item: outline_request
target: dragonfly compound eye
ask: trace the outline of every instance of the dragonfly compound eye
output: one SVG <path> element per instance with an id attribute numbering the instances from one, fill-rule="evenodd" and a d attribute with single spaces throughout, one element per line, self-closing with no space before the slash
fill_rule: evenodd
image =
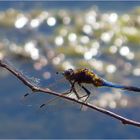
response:
<path id="1" fill-rule="evenodd" d="M 65 71 L 64 74 L 66 76 L 71 76 L 73 74 L 73 70 L 71 69 L 69 69 Z"/>

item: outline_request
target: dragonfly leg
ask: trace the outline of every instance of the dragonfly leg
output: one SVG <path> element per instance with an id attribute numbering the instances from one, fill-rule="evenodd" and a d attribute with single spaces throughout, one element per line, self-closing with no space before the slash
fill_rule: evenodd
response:
<path id="1" fill-rule="evenodd" d="M 86 93 L 87 94 L 79 98 L 81 98 L 86 97 L 87 95 L 86 101 L 87 100 L 91 93 L 89 90 L 79 83 L 78 84 Z"/>
<path id="2" fill-rule="evenodd" d="M 83 98 L 86 97 L 86 100 L 85 98 L 84 103 L 86 103 L 91 93 L 89 90 L 79 83 L 78 83 L 81 88 L 84 89 L 84 90 L 86 93 L 87 94 L 79 98 Z M 83 106 L 82 104 L 80 108 L 82 111 Z"/>
<path id="3" fill-rule="evenodd" d="M 78 100 L 80 99 L 80 97 L 77 92 L 75 88 L 75 83 L 77 82 L 73 81 L 75 82 L 69 81 L 71 85 L 70 92 L 72 92 L 72 90 L 75 94 Z"/>

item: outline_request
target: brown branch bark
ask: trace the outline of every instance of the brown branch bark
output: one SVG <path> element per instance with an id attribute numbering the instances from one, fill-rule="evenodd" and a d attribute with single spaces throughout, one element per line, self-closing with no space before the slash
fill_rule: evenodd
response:
<path id="1" fill-rule="evenodd" d="M 35 85 L 26 78 L 22 73 L 18 71 L 5 61 L 4 60 L 0 60 L 0 67 L 2 67 L 6 69 L 14 75 L 22 82 L 23 82 L 23 84 L 30 88 L 34 93 L 38 93 L 38 92 L 50 94 L 61 98 L 67 99 L 67 100 L 75 102 L 81 105 L 83 105 L 90 108 L 95 110 L 112 117 L 113 118 L 118 120 L 122 122 L 122 124 L 126 124 L 135 126 L 140 127 L 140 122 L 135 121 L 121 116 L 108 110 L 104 109 L 88 103 L 83 102 L 79 100 L 69 97 L 65 95 L 51 90 L 47 88 L 43 88 Z"/>

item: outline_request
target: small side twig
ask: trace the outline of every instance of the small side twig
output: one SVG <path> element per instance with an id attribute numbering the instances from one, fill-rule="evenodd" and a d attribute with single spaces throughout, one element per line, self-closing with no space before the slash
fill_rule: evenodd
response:
<path id="1" fill-rule="evenodd" d="M 67 100 L 75 102 L 81 105 L 83 105 L 90 108 L 107 115 L 122 122 L 122 124 L 132 125 L 138 127 L 140 127 L 140 122 L 135 121 L 121 116 L 108 110 L 104 109 L 88 103 L 83 102 L 80 100 L 75 99 L 65 95 L 66 94 L 62 94 L 58 92 L 56 92 L 47 88 L 43 88 L 35 85 L 26 78 L 22 73 L 18 71 L 5 61 L 4 60 L 0 60 L 0 67 L 2 67 L 6 69 L 14 75 L 25 85 L 30 88 L 33 92 L 38 93 L 38 92 L 50 94 L 61 98 L 67 99 Z"/>

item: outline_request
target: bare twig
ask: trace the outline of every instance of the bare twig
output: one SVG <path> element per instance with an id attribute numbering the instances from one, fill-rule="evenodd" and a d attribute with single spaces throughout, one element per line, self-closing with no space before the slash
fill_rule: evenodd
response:
<path id="1" fill-rule="evenodd" d="M 34 93 L 38 93 L 38 92 L 50 94 L 61 98 L 67 99 L 67 100 L 75 102 L 81 105 L 83 105 L 90 108 L 95 110 L 112 117 L 115 119 L 116 119 L 122 122 L 122 124 L 126 124 L 135 126 L 140 127 L 140 122 L 134 121 L 121 116 L 117 114 L 102 108 L 96 106 L 88 103 L 83 102 L 80 100 L 75 99 L 67 96 L 64 94 L 62 94 L 58 92 L 53 91 L 47 88 L 43 88 L 35 85 L 26 78 L 22 73 L 18 71 L 5 61 L 4 60 L 0 60 L 0 67 L 2 67 L 6 69 L 12 73 L 14 75 L 21 81 L 23 82 L 23 84 L 30 88 Z"/>

